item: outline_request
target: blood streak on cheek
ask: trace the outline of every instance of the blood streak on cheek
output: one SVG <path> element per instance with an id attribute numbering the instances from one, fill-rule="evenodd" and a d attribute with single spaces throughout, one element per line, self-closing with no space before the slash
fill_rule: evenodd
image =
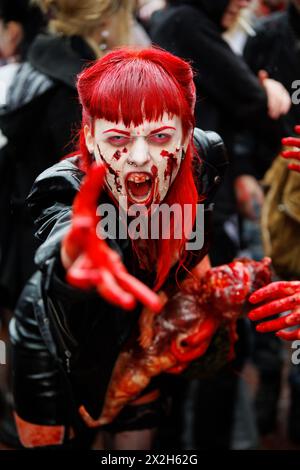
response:
<path id="1" fill-rule="evenodd" d="M 128 151 L 128 150 L 125 146 L 122 151 L 122 153 L 127 153 Z"/>
<path id="2" fill-rule="evenodd" d="M 115 170 L 107 163 L 107 167 L 110 174 L 114 176 L 114 182 L 116 186 L 117 192 L 119 192 L 120 193 L 122 189 L 122 186 L 120 182 L 120 172 Z"/>
<path id="3" fill-rule="evenodd" d="M 101 152 L 99 145 L 97 145 L 98 150 L 100 158 L 103 163 L 107 169 L 110 174 L 114 176 L 114 179 L 117 191 L 121 193 L 122 187 L 121 183 L 120 185 L 119 172 L 114 170 L 111 166 L 104 158 Z M 112 189 L 112 188 L 108 182 L 107 183 L 109 187 L 111 191 Z M 119 152 L 118 150 L 116 153 Z"/>
<path id="4" fill-rule="evenodd" d="M 153 176 L 153 178 L 156 178 L 158 173 L 158 170 L 156 166 L 154 165 L 152 165 L 151 169 L 151 173 Z"/>
<path id="5" fill-rule="evenodd" d="M 163 150 L 160 155 L 163 157 L 168 158 L 167 162 L 167 166 L 164 173 L 164 179 L 166 180 L 169 176 L 171 177 L 173 172 L 174 166 L 175 165 L 177 164 L 177 160 L 174 154 L 175 153 L 171 153 L 165 150 Z"/>
<path id="6" fill-rule="evenodd" d="M 121 154 L 120 150 L 118 150 L 114 153 L 113 158 L 114 159 L 118 161 L 120 159 L 121 155 Z"/>
<path id="7" fill-rule="evenodd" d="M 151 169 L 151 173 L 153 177 L 153 180 L 157 186 L 158 188 L 158 168 L 154 165 L 152 165 Z M 154 202 L 158 204 L 159 202 L 160 204 L 160 196 L 159 192 L 156 196 L 155 200 Z"/>

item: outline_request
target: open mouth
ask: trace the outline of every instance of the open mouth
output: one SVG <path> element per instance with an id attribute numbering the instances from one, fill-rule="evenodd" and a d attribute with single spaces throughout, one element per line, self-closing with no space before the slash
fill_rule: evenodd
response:
<path id="1" fill-rule="evenodd" d="M 150 202 L 152 198 L 153 194 L 154 184 L 153 177 L 150 173 L 142 172 L 132 172 L 127 175 L 126 182 L 126 187 L 129 200 L 133 203 L 146 204 Z"/>

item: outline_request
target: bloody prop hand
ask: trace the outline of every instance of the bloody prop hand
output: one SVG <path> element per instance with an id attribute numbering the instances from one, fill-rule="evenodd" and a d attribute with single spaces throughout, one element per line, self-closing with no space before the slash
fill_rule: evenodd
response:
<path id="1" fill-rule="evenodd" d="M 74 286 L 84 289 L 95 288 L 104 299 L 125 309 L 133 309 L 137 300 L 156 312 L 160 311 L 161 304 L 157 295 L 137 279 L 128 273 L 117 252 L 111 249 L 104 240 L 100 238 L 96 231 L 99 219 L 96 213 L 100 192 L 103 186 L 105 173 L 105 167 L 101 165 L 93 165 L 89 171 L 74 201 L 72 223 L 71 227 L 62 244 L 62 261 L 67 271 L 67 281 Z"/>
<path id="2" fill-rule="evenodd" d="M 286 150 L 281 153 L 282 157 L 287 159 L 291 158 L 300 161 L 300 138 L 294 137 L 288 137 L 282 139 L 282 143 L 284 146 L 295 147 L 297 147 L 295 149 L 291 150 Z M 288 168 L 295 171 L 300 172 L 300 164 L 293 162 L 294 163 L 289 163 Z M 300 135 L 300 126 L 298 125 L 299 126 L 295 126 L 295 132 Z"/>
<path id="3" fill-rule="evenodd" d="M 249 317 L 252 320 L 262 320 L 275 315 L 290 311 L 289 313 L 276 319 L 266 321 L 256 326 L 256 330 L 263 333 L 277 331 L 276 335 L 285 340 L 293 340 L 300 339 L 300 282 L 298 281 L 282 281 L 278 282 L 275 282 L 257 291 L 250 296 L 250 302 L 254 304 L 265 302 L 264 304 L 256 308 L 250 312 Z M 298 325 L 299 328 L 292 331 L 283 331 L 287 328 Z"/>

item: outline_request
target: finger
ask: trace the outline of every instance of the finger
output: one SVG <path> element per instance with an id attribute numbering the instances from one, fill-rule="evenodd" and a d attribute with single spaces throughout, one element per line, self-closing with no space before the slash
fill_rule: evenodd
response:
<path id="1" fill-rule="evenodd" d="M 182 340 L 190 346 L 193 346 L 209 339 L 214 333 L 217 327 L 217 321 L 211 318 L 207 318 L 199 327 L 197 331 L 193 334 Z"/>
<path id="2" fill-rule="evenodd" d="M 276 333 L 277 334 L 275 335 L 284 340 L 289 341 L 299 340 L 300 338 L 300 329 L 296 329 L 298 330 L 290 331 L 280 331 Z"/>
<path id="3" fill-rule="evenodd" d="M 273 299 L 282 297 L 293 294 L 300 289 L 300 281 L 279 281 L 271 283 L 264 287 L 256 291 L 249 297 L 249 301 L 254 304 L 260 303 L 260 302 Z"/>
<path id="4" fill-rule="evenodd" d="M 290 318 L 288 318 L 292 315 L 286 315 L 286 316 L 275 319 L 270 321 L 264 322 L 256 326 L 256 331 L 261 333 L 265 333 L 269 332 L 276 331 L 286 328 L 289 326 L 294 326 L 299 324 L 299 319 L 294 319 L 292 322 Z"/>
<path id="5" fill-rule="evenodd" d="M 267 304 L 252 310 L 248 316 L 252 320 L 260 320 L 269 316 L 276 315 L 274 314 L 282 313 L 288 310 L 291 310 L 298 306 L 300 299 L 300 294 L 298 293 L 293 295 L 286 298 L 272 301 Z"/>
<path id="6" fill-rule="evenodd" d="M 103 298 L 109 302 L 119 306 L 124 309 L 129 310 L 133 309 L 135 306 L 135 301 L 134 296 L 122 289 L 116 281 L 113 275 L 106 269 L 101 269 L 101 282 L 97 285 L 97 289 L 100 294 Z"/>
<path id="7" fill-rule="evenodd" d="M 119 272 L 115 275 L 121 287 L 132 294 L 132 295 L 144 305 L 156 313 L 160 312 L 163 306 L 158 295 L 136 278 L 127 272 L 123 271 Z"/>
<path id="8" fill-rule="evenodd" d="M 299 324 L 300 326 L 300 306 L 299 306 L 287 317 L 286 324 L 289 326 L 294 326 Z"/>
<path id="9" fill-rule="evenodd" d="M 295 171 L 300 172 L 300 165 L 299 165 L 295 163 L 291 163 L 288 165 L 288 169 Z"/>
<path id="10" fill-rule="evenodd" d="M 288 146 L 293 146 L 300 147 L 300 138 L 294 137 L 285 137 L 287 138 L 283 138 L 281 142 L 282 142 L 283 145 Z"/>
<path id="11" fill-rule="evenodd" d="M 282 151 L 281 155 L 282 157 L 287 159 L 291 158 L 300 159 L 300 150 L 296 151 L 288 150 L 284 150 L 286 151 Z"/>

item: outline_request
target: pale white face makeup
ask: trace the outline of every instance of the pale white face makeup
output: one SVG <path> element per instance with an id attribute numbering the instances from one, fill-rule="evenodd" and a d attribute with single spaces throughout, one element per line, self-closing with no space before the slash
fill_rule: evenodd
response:
<path id="1" fill-rule="evenodd" d="M 127 198 L 127 205 L 136 204 L 142 204 L 148 207 L 154 203 L 158 204 L 164 199 L 179 170 L 183 156 L 188 144 L 189 136 L 184 141 L 182 127 L 180 118 L 176 116 L 171 117 L 165 113 L 160 121 L 145 121 L 139 126 L 126 127 L 123 122 L 116 123 L 102 119 L 95 120 L 93 134 L 89 126 L 85 126 L 85 134 L 86 144 L 89 152 L 94 154 L 97 162 L 102 162 L 107 166 L 106 185 L 120 205 L 124 205 L 124 198 Z"/>

